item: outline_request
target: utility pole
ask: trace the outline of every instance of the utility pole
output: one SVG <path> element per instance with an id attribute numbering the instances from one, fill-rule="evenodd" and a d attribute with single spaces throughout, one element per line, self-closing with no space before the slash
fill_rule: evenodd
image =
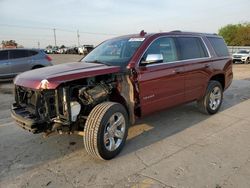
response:
<path id="1" fill-rule="evenodd" d="M 77 34 L 78 44 L 78 48 L 80 45 L 80 40 L 79 42 L 80 35 L 79 34 L 79 30 L 77 30 Z"/>
<path id="2" fill-rule="evenodd" d="M 38 49 L 40 49 L 40 42 L 38 40 Z"/>
<path id="3" fill-rule="evenodd" d="M 53 29 L 54 33 L 54 38 L 55 46 L 57 46 L 56 39 L 56 29 L 55 28 Z"/>

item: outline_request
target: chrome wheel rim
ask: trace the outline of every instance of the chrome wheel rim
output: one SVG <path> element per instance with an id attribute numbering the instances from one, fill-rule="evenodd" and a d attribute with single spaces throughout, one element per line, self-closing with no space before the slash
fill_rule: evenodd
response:
<path id="1" fill-rule="evenodd" d="M 118 112 L 116 112 L 110 117 L 105 127 L 104 134 L 104 142 L 105 148 L 109 151 L 113 151 L 117 149 L 121 144 L 123 140 L 125 132 L 126 126 L 125 118 L 124 117 L 122 113 Z"/>
<path id="2" fill-rule="evenodd" d="M 215 87 L 214 87 L 210 94 L 209 101 L 209 105 L 212 110 L 216 110 L 219 106 L 221 102 L 221 97 L 222 97 L 221 93 L 221 89 L 217 86 Z"/>

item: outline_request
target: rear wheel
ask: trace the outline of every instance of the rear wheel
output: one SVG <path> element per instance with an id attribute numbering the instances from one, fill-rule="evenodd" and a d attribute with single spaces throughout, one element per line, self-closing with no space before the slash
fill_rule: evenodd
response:
<path id="1" fill-rule="evenodd" d="M 127 137 L 129 121 L 128 120 L 128 115 L 126 110 L 121 104 L 112 102 L 105 102 L 98 105 L 92 110 L 87 119 L 84 130 L 85 133 L 84 138 L 84 145 L 87 152 L 92 156 L 96 158 L 107 160 L 111 159 L 118 155 L 124 146 Z"/>
<path id="2" fill-rule="evenodd" d="M 40 68 L 41 68 L 45 67 L 41 65 L 37 65 L 33 67 L 32 66 L 32 70 Z"/>
<path id="3" fill-rule="evenodd" d="M 209 114 L 216 114 L 219 109 L 222 103 L 223 97 L 223 90 L 221 85 L 220 82 L 214 80 L 210 80 L 212 81 L 209 81 L 205 96 L 199 100 L 197 101 L 199 109 L 204 113 Z"/>

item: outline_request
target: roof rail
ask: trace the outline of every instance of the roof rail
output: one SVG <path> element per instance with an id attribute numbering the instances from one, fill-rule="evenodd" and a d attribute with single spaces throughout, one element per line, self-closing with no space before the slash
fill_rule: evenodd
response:
<path id="1" fill-rule="evenodd" d="M 172 30 L 174 31 L 169 31 L 172 32 L 183 32 L 180 30 Z"/>

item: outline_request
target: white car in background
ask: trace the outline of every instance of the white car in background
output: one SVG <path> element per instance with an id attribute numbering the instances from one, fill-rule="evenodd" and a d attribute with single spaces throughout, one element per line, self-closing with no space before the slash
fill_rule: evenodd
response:
<path id="1" fill-rule="evenodd" d="M 232 55 L 233 59 L 233 63 L 239 62 L 243 63 L 248 64 L 250 63 L 250 51 L 248 50 L 240 50 Z"/>
<path id="2" fill-rule="evenodd" d="M 94 49 L 94 46 L 92 45 L 81 45 L 83 46 L 79 46 L 78 49 L 78 54 L 83 55 L 87 55 L 90 51 Z"/>

